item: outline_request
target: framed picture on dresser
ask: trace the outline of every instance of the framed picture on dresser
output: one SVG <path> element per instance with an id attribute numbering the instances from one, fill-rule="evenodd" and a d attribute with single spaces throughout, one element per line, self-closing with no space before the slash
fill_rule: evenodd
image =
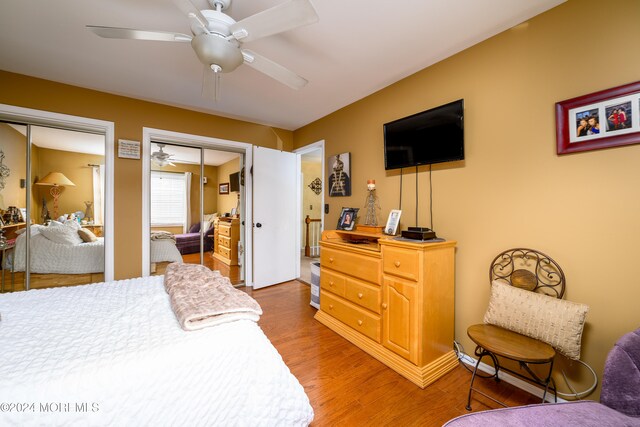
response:
<path id="1" fill-rule="evenodd" d="M 343 207 L 337 227 L 340 230 L 352 231 L 354 228 L 359 208 L 345 208 Z"/>

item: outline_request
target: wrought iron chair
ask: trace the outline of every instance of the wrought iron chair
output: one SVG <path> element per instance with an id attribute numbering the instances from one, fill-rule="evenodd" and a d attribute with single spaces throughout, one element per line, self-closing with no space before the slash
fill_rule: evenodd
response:
<path id="1" fill-rule="evenodd" d="M 525 380 L 544 387 L 542 402 L 544 402 L 549 389 L 553 390 L 556 402 L 557 399 L 555 383 L 551 375 L 556 352 L 551 345 L 495 325 L 485 324 L 478 324 L 468 327 L 467 334 L 476 345 L 475 354 L 478 359 L 472 375 L 466 408 L 471 411 L 471 396 L 474 391 L 505 407 L 504 403 L 473 387 L 481 361 L 486 356 L 491 357 L 496 372 L 487 378 L 494 378 L 496 382 L 500 382 L 499 373 L 501 369 Z M 547 255 L 536 250 L 521 248 L 515 248 L 500 253 L 491 263 L 489 274 L 490 283 L 497 279 L 503 279 L 513 286 L 530 291 L 542 293 L 561 299 L 565 291 L 565 276 L 559 265 Z M 499 358 L 506 358 L 517 362 L 526 375 L 500 365 Z M 532 370 L 530 365 L 548 365 L 548 373 L 541 378 Z"/>

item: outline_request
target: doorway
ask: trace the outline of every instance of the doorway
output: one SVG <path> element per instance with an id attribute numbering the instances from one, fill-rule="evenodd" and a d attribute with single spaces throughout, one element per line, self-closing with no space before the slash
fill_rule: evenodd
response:
<path id="1" fill-rule="evenodd" d="M 298 221 L 300 232 L 299 251 L 299 279 L 304 282 L 311 283 L 311 264 L 319 261 L 320 250 L 319 246 L 324 220 L 323 210 L 324 204 L 324 141 L 320 141 L 298 149 L 294 152 L 298 155 L 299 183 L 299 216 Z"/>

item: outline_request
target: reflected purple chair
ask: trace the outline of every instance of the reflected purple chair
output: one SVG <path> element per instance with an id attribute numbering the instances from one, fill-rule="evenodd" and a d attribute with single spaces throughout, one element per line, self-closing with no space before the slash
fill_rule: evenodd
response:
<path id="1" fill-rule="evenodd" d="M 444 426 L 449 427 L 503 426 L 524 427 L 576 426 L 583 427 L 640 427 L 640 328 L 621 337 L 608 355 L 604 369 L 600 402 L 590 401 L 580 401 L 552 404 L 539 404 L 491 410 L 463 415 L 447 422 Z"/>

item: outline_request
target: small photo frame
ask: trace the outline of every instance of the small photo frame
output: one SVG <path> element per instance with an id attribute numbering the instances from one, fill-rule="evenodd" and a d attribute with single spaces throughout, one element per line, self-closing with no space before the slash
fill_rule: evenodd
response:
<path id="1" fill-rule="evenodd" d="M 26 208 L 19 208 L 20 213 L 21 217 L 21 222 L 27 222 L 27 212 Z"/>
<path id="2" fill-rule="evenodd" d="M 400 210 L 391 210 L 385 227 L 384 232 L 389 235 L 396 235 L 402 211 Z"/>
<path id="3" fill-rule="evenodd" d="M 0 216 L 0 227 L 4 227 L 4 225 L 5 225 L 1 215 Z"/>
<path id="4" fill-rule="evenodd" d="M 237 212 L 237 208 L 232 208 L 230 213 L 232 217 L 233 216 L 236 216 Z"/>
<path id="5" fill-rule="evenodd" d="M 343 206 L 339 221 L 338 222 L 337 229 L 342 230 L 350 231 L 354 229 L 355 224 L 359 208 L 344 208 Z"/>
<path id="6" fill-rule="evenodd" d="M 227 181 L 227 183 L 220 183 L 219 186 L 219 194 L 229 194 L 230 189 L 230 185 Z"/>

